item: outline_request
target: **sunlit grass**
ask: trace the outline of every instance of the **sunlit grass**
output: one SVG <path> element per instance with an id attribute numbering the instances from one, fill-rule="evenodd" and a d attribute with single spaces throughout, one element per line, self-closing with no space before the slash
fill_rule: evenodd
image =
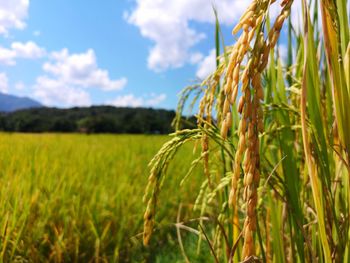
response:
<path id="1" fill-rule="evenodd" d="M 187 212 L 195 200 L 190 191 L 197 189 L 199 184 L 195 180 L 180 190 L 178 179 L 167 183 L 163 186 L 172 193 L 162 195 L 161 201 L 164 206 L 159 215 L 156 234 L 158 240 L 156 246 L 146 249 L 142 247 L 143 206 L 142 198 L 147 180 L 148 162 L 162 144 L 167 140 L 166 136 L 91 135 L 19 134 L 0 134 L 0 231 L 1 235 L 0 250 L 0 261 L 9 262 L 16 260 L 35 262 L 73 262 L 106 261 L 111 262 L 140 261 L 151 257 L 155 260 L 161 252 L 158 247 L 169 248 L 169 258 L 180 253 L 174 245 L 176 238 L 175 226 L 179 201 L 184 203 L 182 220 L 187 219 Z M 180 152 L 181 157 L 176 159 L 178 164 L 170 167 L 171 174 L 183 174 L 189 166 L 188 161 L 192 156 L 192 148 L 188 147 Z"/>

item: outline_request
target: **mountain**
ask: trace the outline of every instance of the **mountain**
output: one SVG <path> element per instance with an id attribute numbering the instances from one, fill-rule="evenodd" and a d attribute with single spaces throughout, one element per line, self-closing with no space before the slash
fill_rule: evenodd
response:
<path id="1" fill-rule="evenodd" d="M 19 97 L 12 95 L 1 93 L 0 94 L 0 112 L 10 112 L 15 111 L 21 109 L 36 108 L 43 107 L 40 103 L 36 101 L 26 97 Z"/>

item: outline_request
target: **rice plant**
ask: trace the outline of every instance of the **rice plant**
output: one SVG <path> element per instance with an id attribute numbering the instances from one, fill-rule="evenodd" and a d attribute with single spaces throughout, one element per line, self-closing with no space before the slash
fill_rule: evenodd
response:
<path id="1" fill-rule="evenodd" d="M 217 70 L 201 83 L 185 89 L 179 102 L 178 115 L 180 117 L 188 100 L 191 108 L 199 100 L 196 129 L 181 130 L 178 125 L 172 139 L 163 146 L 150 163 L 151 171 L 144 199 L 147 204 L 144 220 L 144 244 L 149 245 L 157 220 L 157 211 L 163 204 L 159 197 L 164 181 L 180 175 L 170 174 L 166 177 L 167 169 L 179 149 L 188 142 L 195 142 L 195 151 L 200 151 L 200 156 L 194 160 L 188 173 L 183 175 L 182 182 L 191 184 L 191 169 L 199 164 L 203 167 L 202 185 L 193 208 L 194 215 L 199 212 L 198 231 L 192 231 L 198 240 L 198 254 L 204 246 L 209 247 L 214 261 L 220 262 L 350 262 L 350 256 L 350 111 L 350 68 L 349 13 L 347 0 L 253 0 L 233 30 L 235 44 L 223 48 L 223 52 L 217 59 Z M 292 24 L 291 7 L 301 3 L 300 24 Z M 280 43 L 287 45 L 287 56 L 283 57 L 279 48 Z M 219 51 L 220 29 L 217 21 L 217 51 Z M 182 247 L 182 254 L 187 262 L 186 249 Z M 272 8 L 279 10 L 277 15 L 273 16 Z"/>
<path id="2" fill-rule="evenodd" d="M 186 187 L 172 195 L 160 195 L 168 200 L 167 205 L 158 211 L 159 227 L 155 236 L 157 240 L 147 250 L 142 247 L 142 198 L 144 186 L 147 182 L 147 162 L 162 144 L 168 139 L 164 136 L 138 135 L 93 135 L 71 134 L 20 134 L 0 133 L 0 205 L 0 262 L 139 262 L 145 259 L 152 263 L 165 256 L 157 249 L 160 245 L 170 259 L 181 253 L 172 243 L 176 238 L 176 228 L 174 222 L 178 212 L 177 202 L 183 202 L 181 222 L 188 221 L 188 205 L 193 199 L 189 193 L 191 189 L 199 189 L 199 182 Z M 186 158 L 176 158 L 177 166 L 171 166 L 169 172 L 174 174 L 186 172 L 187 162 Z M 180 180 L 172 180 L 163 185 L 164 193 L 178 185 Z M 192 145 L 181 148 L 181 154 L 191 156 Z M 182 234 L 184 244 L 188 243 L 188 238 Z M 173 255 L 168 252 L 179 251 Z"/>

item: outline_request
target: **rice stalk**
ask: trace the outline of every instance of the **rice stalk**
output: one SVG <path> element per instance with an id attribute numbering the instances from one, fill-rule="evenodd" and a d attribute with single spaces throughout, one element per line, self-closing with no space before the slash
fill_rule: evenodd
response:
<path id="1" fill-rule="evenodd" d="M 184 139 L 185 133 L 190 136 L 185 139 L 201 141 L 201 155 L 193 161 L 191 170 L 201 162 L 203 169 L 202 186 L 194 204 L 195 211 L 199 211 L 200 215 L 215 219 L 215 227 L 206 226 L 206 238 L 218 260 L 233 262 L 251 262 L 261 260 L 268 262 L 347 262 L 349 255 L 349 230 L 350 223 L 349 174 L 349 114 L 346 108 L 349 104 L 350 54 L 348 16 L 345 3 L 339 0 L 303 1 L 303 28 L 296 28 L 290 15 L 293 0 L 274 1 L 254 0 L 232 31 L 238 37 L 234 44 L 223 49 L 224 54 L 217 57 L 217 69 L 201 83 L 202 93 L 197 117 L 197 127 L 191 135 L 189 130 L 178 131 L 170 144 L 164 146 L 150 165 L 160 174 L 154 177 L 161 183 L 167 166 L 182 143 L 173 143 Z M 283 40 L 282 36 L 287 36 L 288 57 L 282 59 L 278 46 Z M 279 14 L 273 19 L 270 13 L 271 5 L 281 5 Z M 322 20 L 323 35 L 318 28 L 318 20 Z M 288 29 L 285 33 L 282 29 L 288 19 Z M 184 108 L 185 100 L 181 100 L 181 108 Z M 157 185 L 151 180 L 151 189 Z M 186 174 L 186 184 L 191 182 Z M 219 45 L 217 33 L 215 45 Z M 320 3 L 321 13 L 317 10 Z M 205 222 L 200 222 L 201 228 Z"/>

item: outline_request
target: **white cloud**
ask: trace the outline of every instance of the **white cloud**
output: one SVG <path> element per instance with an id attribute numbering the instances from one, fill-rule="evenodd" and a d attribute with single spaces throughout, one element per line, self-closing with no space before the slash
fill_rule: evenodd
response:
<path id="1" fill-rule="evenodd" d="M 24 90 L 25 88 L 25 84 L 22 82 L 16 82 L 14 87 L 15 87 L 16 90 Z"/>
<path id="2" fill-rule="evenodd" d="M 138 97 L 133 94 L 129 94 L 121 96 L 119 96 L 116 98 L 112 100 L 106 102 L 107 105 L 112 105 L 118 107 L 152 107 L 156 106 L 166 99 L 166 95 L 165 94 L 161 94 L 157 95 L 152 93 L 153 94 L 147 95 L 149 96 Z"/>
<path id="3" fill-rule="evenodd" d="M 63 83 L 83 87 L 93 87 L 100 88 L 105 91 L 120 90 L 126 86 L 127 82 L 127 78 L 122 78 L 115 80 L 110 79 L 108 71 L 98 68 L 95 54 L 93 50 L 89 49 L 86 53 L 74 54 L 70 55 L 67 49 L 51 53 L 51 61 L 44 64 L 43 67 L 44 71 L 53 75 L 57 79 L 59 79 Z"/>
<path id="4" fill-rule="evenodd" d="M 278 50 L 279 57 L 283 66 L 286 66 L 288 61 L 288 48 L 287 43 L 280 43 L 279 45 L 278 43 L 277 49 L 278 47 L 277 52 Z M 294 57 L 295 54 L 295 50 L 293 46 L 292 51 Z"/>
<path id="5" fill-rule="evenodd" d="M 303 32 L 303 18 L 302 1 L 294 1 L 292 6 L 291 9 L 291 15 L 290 13 L 292 24 L 294 28 L 297 32 Z M 309 9 L 310 14 L 312 15 L 313 13 L 314 8 L 312 4 L 311 6 L 311 10 Z M 319 17 L 319 22 L 321 22 L 321 17 Z M 286 20 L 285 24 L 289 23 L 287 21 L 289 20 Z M 319 23 L 319 26 L 321 26 L 321 23 Z M 320 8 L 319 11 L 321 11 Z"/>
<path id="6" fill-rule="evenodd" d="M 31 41 L 29 41 L 25 43 L 16 42 L 12 43 L 11 46 L 12 50 L 16 53 L 16 57 L 21 58 L 34 59 L 43 57 L 46 53 L 45 49 L 40 47 L 35 43 Z"/>
<path id="7" fill-rule="evenodd" d="M 180 67 L 187 63 L 195 64 L 203 61 L 199 53 L 193 50 L 197 44 L 207 36 L 197 28 L 193 27 L 193 22 L 198 23 L 209 23 L 213 25 L 215 22 L 215 18 L 212 6 L 214 5 L 218 12 L 219 20 L 222 25 L 233 26 L 238 20 L 251 2 L 251 0 L 220 0 L 216 1 L 210 0 L 178 0 L 174 1 L 164 0 L 134 0 L 136 3 L 135 7 L 130 13 L 125 12 L 124 17 L 128 22 L 138 27 L 142 36 L 152 41 L 153 45 L 150 50 L 148 58 L 148 67 L 155 71 L 162 71 L 167 69 Z M 297 30 L 301 29 L 302 22 L 301 1 L 296 1 L 292 6 L 291 18 L 293 24 Z M 272 20 L 281 12 L 281 5 L 277 2 L 270 6 L 270 14 Z"/>
<path id="8" fill-rule="evenodd" d="M 202 61 L 203 57 L 203 54 L 199 52 L 192 54 L 190 58 L 190 63 L 192 64 L 196 64 Z"/>
<path id="9" fill-rule="evenodd" d="M 54 52 L 50 54 L 49 61 L 43 64 L 43 69 L 46 74 L 38 77 L 34 86 L 34 96 L 42 101 L 44 104 L 52 106 L 62 106 L 66 107 L 73 106 L 86 106 L 91 105 L 91 99 L 89 93 L 84 89 L 89 88 L 99 88 L 105 91 L 120 90 L 127 84 L 127 78 L 122 78 L 114 80 L 110 79 L 108 70 L 99 69 L 94 51 L 91 48 L 84 53 L 72 54 L 69 53 L 68 49 L 64 49 L 58 52 Z"/>
<path id="10" fill-rule="evenodd" d="M 46 52 L 44 48 L 40 47 L 35 43 L 31 41 L 29 41 L 25 43 L 17 42 L 13 42 L 10 49 L 6 48 L 0 46 L 0 64 L 11 65 L 11 66 L 16 64 L 16 59 L 18 58 L 31 59 L 36 59 L 41 58 L 45 56 Z"/>
<path id="11" fill-rule="evenodd" d="M 297 32 L 303 32 L 303 16 L 302 1 L 294 1 L 291 8 L 291 12 L 290 15 L 292 24 L 294 28 Z M 282 10 L 280 5 L 276 2 L 270 8 L 270 17 L 274 19 L 275 18 L 280 14 L 281 10 Z M 322 31 L 322 27 L 321 17 L 319 17 L 318 24 L 319 29 Z M 314 5 L 311 5 L 311 7 L 309 10 L 311 17 L 314 12 Z M 284 25 L 285 25 L 284 29 L 288 28 L 286 27 L 288 23 L 288 19 L 286 19 Z M 319 14 L 321 14 L 320 4 L 319 6 L 318 4 L 319 10 Z"/>
<path id="12" fill-rule="evenodd" d="M 0 92 L 5 93 L 9 92 L 8 91 L 8 79 L 6 74 L 4 73 L 0 73 Z"/>
<path id="13" fill-rule="evenodd" d="M 0 34 L 6 35 L 8 34 L 8 30 L 12 28 L 21 29 L 25 28 L 26 24 L 25 25 L 24 19 L 26 19 L 28 11 L 29 4 L 29 0 L 0 0 Z"/>
<path id="14" fill-rule="evenodd" d="M 4 48 L 0 46 L 0 62 L 1 64 L 10 65 L 15 65 L 16 63 L 15 59 L 16 55 L 16 54 L 13 50 Z"/>
<path id="15" fill-rule="evenodd" d="M 69 86 L 62 82 L 58 80 L 50 78 L 45 76 L 38 77 L 34 86 L 34 97 L 38 98 L 44 104 L 49 106 L 58 105 L 66 107 L 73 106 L 87 106 L 91 105 L 91 99 L 89 94 L 85 91 L 79 88 Z"/>
<path id="16" fill-rule="evenodd" d="M 209 52 L 209 55 L 203 58 L 201 62 L 199 62 L 198 67 L 196 74 L 196 77 L 202 80 L 203 80 L 209 76 L 209 74 L 213 73 L 216 68 L 216 51 L 217 50 L 213 49 Z"/>
<path id="17" fill-rule="evenodd" d="M 175 1 L 163 0 L 136 0 L 136 7 L 129 15 L 127 12 L 124 16 L 128 22 L 138 27 L 142 36 L 153 41 L 154 45 L 150 51 L 148 59 L 148 67 L 153 70 L 158 71 L 180 67 L 192 60 L 195 52 L 191 50 L 195 45 L 206 37 L 204 33 L 200 32 L 190 25 L 191 22 L 208 23 L 215 24 L 215 18 L 212 6 L 214 1 L 210 0 L 179 0 Z M 214 3 L 219 15 L 220 23 L 227 25 L 231 25 L 238 20 L 242 13 L 251 1 L 249 0 L 221 0 Z"/>
<path id="18" fill-rule="evenodd" d="M 145 105 L 148 106 L 155 106 L 159 104 L 165 100 L 166 98 L 166 94 L 161 94 L 157 95 L 155 94 L 151 94 L 151 97 L 145 101 Z"/>
<path id="19" fill-rule="evenodd" d="M 140 97 L 136 97 L 132 94 L 126 94 L 128 95 L 119 96 L 113 100 L 107 101 L 106 105 L 112 105 L 118 107 L 129 107 L 127 106 L 134 107 L 139 107 L 143 105 L 143 99 Z"/>

